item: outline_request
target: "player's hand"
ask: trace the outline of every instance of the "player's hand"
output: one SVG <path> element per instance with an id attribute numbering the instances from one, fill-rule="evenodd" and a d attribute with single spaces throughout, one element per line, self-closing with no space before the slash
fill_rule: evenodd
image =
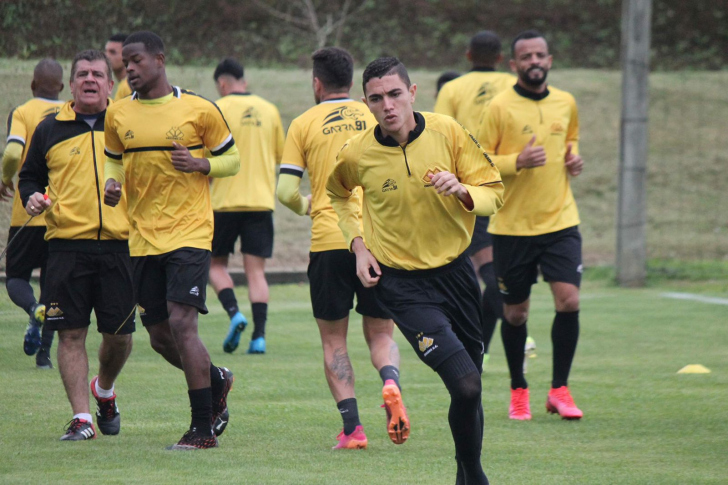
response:
<path id="1" fill-rule="evenodd" d="M 565 157 L 565 166 L 571 176 L 578 176 L 582 172 L 583 168 L 583 160 L 581 156 L 577 154 L 572 153 L 573 143 L 568 143 L 566 152 Z"/>
<path id="2" fill-rule="evenodd" d="M 535 134 L 525 146 L 521 153 L 518 156 L 516 162 L 516 169 L 518 170 L 526 168 L 527 169 L 543 166 L 546 162 L 546 153 L 543 146 L 534 146 L 536 139 Z"/>
<path id="3" fill-rule="evenodd" d="M 440 171 L 431 176 L 430 180 L 433 186 L 437 191 L 437 193 L 446 196 L 455 195 L 459 195 L 467 191 L 454 174 L 447 171 Z"/>
<path id="4" fill-rule="evenodd" d="M 356 256 L 357 275 L 364 287 L 369 288 L 376 286 L 381 276 L 381 270 L 376 259 L 366 247 L 361 237 L 356 237 L 352 243 L 352 249 Z"/>
<path id="5" fill-rule="evenodd" d="M 204 158 L 200 159 L 192 157 L 190 151 L 184 146 L 176 142 L 173 142 L 173 149 L 171 153 L 172 163 L 176 170 L 186 173 L 200 172 L 206 175 L 210 172 L 210 165 L 208 160 Z"/>
<path id="6" fill-rule="evenodd" d="M 306 198 L 308 202 L 308 208 L 306 212 L 306 215 L 310 216 L 312 208 L 312 194 L 310 194 L 306 196 Z"/>
<path id="7" fill-rule="evenodd" d="M 11 180 L 8 185 L 0 181 L 0 201 L 12 200 L 14 192 L 14 186 Z"/>
<path id="8" fill-rule="evenodd" d="M 121 198 L 122 192 L 122 184 L 113 179 L 107 179 L 104 192 L 104 204 L 109 206 L 114 207 L 118 204 Z"/>
<path id="9" fill-rule="evenodd" d="M 43 212 L 43 211 L 51 206 L 51 201 L 46 194 L 36 192 L 30 196 L 26 205 L 26 211 L 29 215 L 33 216 L 37 216 Z"/>

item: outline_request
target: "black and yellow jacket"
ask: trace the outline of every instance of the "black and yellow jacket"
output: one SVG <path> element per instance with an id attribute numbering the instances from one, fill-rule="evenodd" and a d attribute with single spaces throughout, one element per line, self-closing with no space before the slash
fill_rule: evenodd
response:
<path id="1" fill-rule="evenodd" d="M 19 189 L 23 205 L 27 205 L 28 198 L 35 192 L 44 193 L 47 185 L 49 200 L 53 203 L 46 213 L 47 230 L 45 237 L 50 243 L 50 250 L 67 248 L 73 250 L 95 249 L 102 247 L 112 251 L 128 249 L 129 225 L 125 193 L 116 209 L 103 204 L 104 182 L 104 124 L 105 112 L 101 113 L 92 127 L 75 112 L 72 101 L 65 104 L 56 116 L 50 116 L 40 123 L 32 139 L 26 160 L 19 174 Z"/>

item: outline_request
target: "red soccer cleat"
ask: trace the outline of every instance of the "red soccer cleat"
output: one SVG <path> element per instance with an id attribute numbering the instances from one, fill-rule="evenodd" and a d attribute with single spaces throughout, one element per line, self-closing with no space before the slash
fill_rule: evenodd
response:
<path id="1" fill-rule="evenodd" d="M 509 418 L 516 420 L 530 420 L 532 416 L 531 417 L 529 398 L 529 388 L 518 388 L 516 389 L 511 389 L 511 399 L 509 409 Z"/>
<path id="2" fill-rule="evenodd" d="M 336 446 L 332 447 L 332 449 L 367 449 L 368 441 L 363 429 L 364 426 L 358 425 L 350 435 L 344 435 L 343 429 L 336 438 L 338 442 Z"/>
<path id="3" fill-rule="evenodd" d="M 549 413 L 558 414 L 564 419 L 580 419 L 583 417 L 583 413 L 575 404 L 567 386 L 563 386 L 558 388 L 552 388 L 549 392 L 546 404 L 546 409 Z"/>

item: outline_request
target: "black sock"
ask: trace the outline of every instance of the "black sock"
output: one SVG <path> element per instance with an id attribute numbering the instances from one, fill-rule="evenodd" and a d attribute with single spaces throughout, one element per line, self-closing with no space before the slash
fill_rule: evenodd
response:
<path id="1" fill-rule="evenodd" d="M 501 334 L 511 378 L 511 389 L 528 388 L 523 372 L 524 350 L 525 344 L 527 337 L 527 323 L 520 326 L 513 326 L 504 318 L 501 325 Z"/>
<path id="2" fill-rule="evenodd" d="M 211 422 L 212 416 L 212 396 L 211 387 L 193 390 L 188 390 L 191 408 L 191 428 L 196 428 L 196 433 L 206 436 L 212 436 L 212 426 Z"/>
<path id="3" fill-rule="evenodd" d="M 570 369 L 576 350 L 579 333 L 579 311 L 573 312 L 556 312 L 551 332 L 551 336 L 553 347 L 553 375 L 552 388 L 558 388 L 567 385 Z"/>
<path id="4" fill-rule="evenodd" d="M 498 319 L 503 319 L 503 306 L 502 297 L 497 282 L 494 270 L 493 263 L 486 263 L 480 267 L 479 273 L 485 284 L 485 288 L 482 298 L 483 328 L 483 340 L 485 353 L 489 353 L 489 347 Z"/>
<path id="5" fill-rule="evenodd" d="M 265 337 L 265 329 L 267 317 L 267 311 L 268 303 L 251 303 L 252 315 L 253 316 L 254 328 L 251 338 L 251 340 L 261 337 Z"/>
<path id="6" fill-rule="evenodd" d="M 401 389 L 399 382 L 399 372 L 396 367 L 391 365 L 387 365 L 382 367 L 379 371 L 379 373 L 383 383 L 390 379 L 395 381 L 398 387 Z"/>
<path id="7" fill-rule="evenodd" d="M 232 318 L 235 314 L 239 312 L 238 304 L 234 292 L 232 288 L 225 288 L 218 293 L 218 298 L 229 317 Z"/>
<path id="8" fill-rule="evenodd" d="M 218 396 L 222 393 L 225 383 L 225 378 L 220 369 L 211 363 L 210 368 L 211 394 Z"/>
<path id="9" fill-rule="evenodd" d="M 349 435 L 355 431 L 356 427 L 360 425 L 361 423 L 359 419 L 357 403 L 356 398 L 348 398 L 337 403 L 337 407 L 342 416 L 344 427 L 344 434 Z"/>
<path id="10" fill-rule="evenodd" d="M 21 308 L 30 315 L 31 309 L 37 302 L 34 296 L 33 289 L 29 282 L 21 278 L 11 278 L 6 281 L 6 287 L 9 297 L 14 304 Z"/>
<path id="11" fill-rule="evenodd" d="M 44 351 L 48 353 L 50 350 L 53 342 L 54 336 L 54 330 L 50 329 L 48 325 L 44 325 L 41 331 L 42 341 L 40 350 Z"/>

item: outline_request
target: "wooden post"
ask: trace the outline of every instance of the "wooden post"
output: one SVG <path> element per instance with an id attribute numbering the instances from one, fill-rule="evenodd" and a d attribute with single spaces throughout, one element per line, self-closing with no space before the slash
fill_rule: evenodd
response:
<path id="1" fill-rule="evenodd" d="M 648 153 L 649 64 L 652 5 L 652 0 L 624 0 L 622 16 L 622 112 L 621 119 L 619 184 L 617 226 L 617 280 L 620 285 L 629 287 L 644 286 L 646 278 L 646 222 L 647 218 L 646 201 L 646 165 Z"/>

